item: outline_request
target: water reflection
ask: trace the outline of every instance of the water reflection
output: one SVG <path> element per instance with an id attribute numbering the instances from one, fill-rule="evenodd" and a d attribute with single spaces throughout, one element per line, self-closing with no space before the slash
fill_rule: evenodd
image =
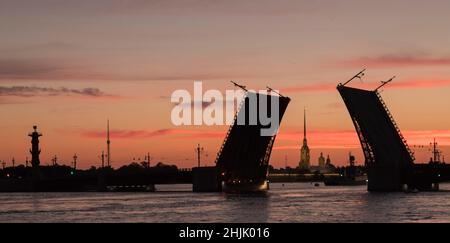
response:
<path id="1" fill-rule="evenodd" d="M 229 212 L 228 219 L 229 222 L 246 222 L 250 223 L 263 222 L 268 222 L 268 209 L 270 206 L 270 193 L 254 193 L 252 194 L 223 194 L 225 199 L 225 206 L 224 210 Z"/>
<path id="2" fill-rule="evenodd" d="M 190 192 L 191 185 L 176 185 L 173 192 L 139 193 L 7 193 L 0 194 L 0 222 L 450 222 L 450 184 L 440 186 L 446 192 L 422 192 L 413 194 L 405 193 L 368 193 L 365 186 L 343 187 L 328 187 L 321 185 L 317 187 L 308 183 L 287 183 L 283 186 L 275 183 L 271 185 L 271 190 L 266 194 L 252 194 L 194 193 Z"/>

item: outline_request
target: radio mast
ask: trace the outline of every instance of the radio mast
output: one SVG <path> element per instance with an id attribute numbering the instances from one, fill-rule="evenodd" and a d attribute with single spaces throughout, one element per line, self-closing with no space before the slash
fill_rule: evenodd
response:
<path id="1" fill-rule="evenodd" d="M 109 118 L 107 121 L 107 166 L 110 167 L 111 158 L 110 149 L 110 137 L 109 122 Z"/>

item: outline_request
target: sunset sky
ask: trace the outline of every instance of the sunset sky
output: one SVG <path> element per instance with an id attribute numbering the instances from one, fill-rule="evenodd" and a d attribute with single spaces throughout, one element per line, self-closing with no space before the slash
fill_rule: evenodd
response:
<path id="1" fill-rule="evenodd" d="M 77 153 L 79 167 L 99 166 L 101 150 L 106 150 L 105 133 L 107 118 L 111 124 L 112 166 L 117 167 L 151 153 L 153 163 L 161 161 L 185 168 L 196 165 L 195 148 L 198 142 L 205 148 L 204 164 L 212 166 L 228 126 L 172 126 L 170 114 L 174 104 L 170 102 L 171 93 L 178 89 L 192 90 L 195 79 L 203 81 L 204 89 L 234 89 L 229 80 L 236 80 L 252 89 L 265 89 L 267 84 L 293 99 L 285 115 L 270 162 L 276 167 L 284 166 L 286 155 L 290 167 L 297 166 L 303 137 L 303 107 L 307 108 L 308 134 L 312 164 L 316 164 L 319 153 L 329 154 L 334 164 L 346 164 L 348 151 L 354 153 L 359 164 L 364 161 L 357 137 L 347 111 L 335 87 L 362 69 L 368 68 L 363 82 L 355 81 L 351 85 L 372 89 L 382 80 L 397 76 L 381 93 L 404 135 L 415 152 L 418 162 L 427 162 L 430 156 L 429 145 L 434 136 L 450 162 L 450 62 L 449 1 L 369 1 L 232 0 L 222 1 L 200 0 L 168 1 L 120 0 L 27 0 L 0 0 L 0 161 L 23 163 L 30 147 L 30 139 L 27 135 L 35 124 L 43 134 L 41 164 L 50 164 L 50 158 L 56 154 L 62 163 L 70 164 L 73 154 Z M 413 145 L 426 145 L 420 149 Z"/>

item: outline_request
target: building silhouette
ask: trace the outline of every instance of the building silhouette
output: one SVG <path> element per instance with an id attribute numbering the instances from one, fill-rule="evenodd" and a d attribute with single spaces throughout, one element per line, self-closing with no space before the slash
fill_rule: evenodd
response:
<path id="1" fill-rule="evenodd" d="M 324 157 L 322 152 L 321 152 L 319 157 L 318 160 L 318 166 L 321 168 L 325 168 L 326 164 L 325 166 L 325 157 Z"/>
<path id="2" fill-rule="evenodd" d="M 328 167 L 332 166 L 331 160 L 329 154 L 327 155 L 326 164 L 327 168 Z"/>
<path id="3" fill-rule="evenodd" d="M 40 161 L 39 156 L 41 152 L 41 151 L 39 148 L 39 137 L 43 135 L 37 131 L 37 125 L 33 126 L 34 131 L 28 134 L 32 139 L 31 141 L 32 147 L 30 151 L 32 158 L 31 163 L 33 168 L 38 168 L 40 164 Z"/>

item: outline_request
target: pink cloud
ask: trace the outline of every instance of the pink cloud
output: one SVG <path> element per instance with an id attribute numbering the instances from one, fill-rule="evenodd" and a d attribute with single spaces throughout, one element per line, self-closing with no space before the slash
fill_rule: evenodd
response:
<path id="1" fill-rule="evenodd" d="M 206 132 L 196 132 L 195 134 L 191 134 L 190 136 L 183 137 L 187 139 L 196 138 L 213 138 L 224 139 L 225 137 L 226 132 L 224 131 L 210 131 Z"/>
<path id="2" fill-rule="evenodd" d="M 178 137 L 184 139 L 201 138 L 205 138 L 224 137 L 225 133 L 224 131 L 201 131 L 182 129 L 161 129 L 153 131 L 139 130 L 114 130 L 110 131 L 110 137 L 112 138 L 135 139 L 139 139 L 156 137 L 174 135 L 183 135 Z M 92 138 L 102 138 L 102 139 L 106 137 L 106 131 L 87 131 L 85 132 L 81 132 L 81 137 Z"/>
<path id="3" fill-rule="evenodd" d="M 419 66 L 445 66 L 450 65 L 450 57 L 442 57 L 438 58 L 425 56 L 411 55 L 402 55 L 390 54 L 386 55 L 371 57 L 364 57 L 336 62 L 337 66 L 353 67 L 357 67 L 382 68 L 396 67 Z"/>
<path id="4" fill-rule="evenodd" d="M 450 85 L 450 79 L 415 79 L 403 81 L 398 80 L 398 81 L 394 79 L 394 81 L 386 85 L 386 89 L 428 89 L 445 87 L 449 87 Z M 366 85 L 367 90 L 368 89 L 374 89 L 380 85 L 380 83 L 373 83 Z"/>
<path id="5" fill-rule="evenodd" d="M 450 130 L 423 130 L 421 131 L 405 131 L 403 134 L 407 140 L 410 145 L 428 145 L 431 141 L 432 143 L 433 138 L 436 138 L 437 142 L 441 145 L 447 146 L 450 145 Z"/>
<path id="6" fill-rule="evenodd" d="M 307 137 L 310 148 L 339 148 L 343 149 L 358 148 L 360 145 L 356 132 L 353 130 L 328 130 L 323 131 L 308 131 Z M 404 131 L 403 134 L 409 145 L 410 146 L 419 145 L 426 146 L 435 138 L 441 146 L 450 146 L 450 130 L 422 130 L 420 131 Z M 298 150 L 300 148 L 303 138 L 303 131 L 281 132 L 277 135 L 277 140 L 284 141 L 284 143 L 294 141 L 296 145 L 282 145 L 274 147 L 275 150 L 287 150 L 294 149 Z"/>
<path id="7" fill-rule="evenodd" d="M 159 130 L 154 131 L 136 130 L 111 130 L 110 133 L 111 138 L 147 138 L 167 135 L 171 134 L 175 134 L 184 132 L 184 130 L 165 129 L 161 129 Z M 105 138 L 106 136 L 106 132 L 104 131 L 86 131 L 88 132 L 83 132 L 82 131 L 81 136 L 89 138 Z"/>
<path id="8" fill-rule="evenodd" d="M 62 87 L 58 88 L 49 87 L 27 86 L 0 86 L 0 96 L 15 97 L 34 97 L 45 96 L 49 97 L 62 96 L 75 96 L 95 98 L 117 98 L 120 96 L 115 95 L 107 94 L 97 88 L 88 87 L 86 88 L 78 89 Z"/>
<path id="9" fill-rule="evenodd" d="M 359 146 L 359 141 L 356 133 L 352 130 L 327 130 L 321 131 L 313 130 L 307 132 L 307 137 L 310 148 L 354 148 Z M 286 149 L 298 149 L 302 142 L 303 138 L 303 131 L 281 131 L 277 136 L 277 140 L 286 142 L 290 142 L 295 141 L 297 145 L 293 147 L 288 145 L 286 146 L 277 146 L 276 148 L 277 150 Z"/>
<path id="10" fill-rule="evenodd" d="M 450 85 L 450 79 L 421 79 L 401 81 L 396 81 L 394 78 L 394 81 L 389 83 L 385 88 L 394 89 L 413 89 L 417 88 L 424 89 L 430 88 L 449 87 Z M 338 83 L 337 81 L 336 84 L 323 83 L 306 85 L 301 85 L 281 88 L 281 93 L 295 93 L 318 92 L 332 92 L 336 90 L 336 86 Z M 379 86 L 380 82 L 369 83 L 363 86 L 368 89 L 374 89 Z M 332 104 L 335 109 L 337 106 L 336 104 Z"/>
<path id="11" fill-rule="evenodd" d="M 294 86 L 282 88 L 280 89 L 281 93 L 291 93 L 310 92 L 325 92 L 334 91 L 338 82 L 335 83 L 337 84 L 323 83 L 313 84 Z"/>
<path id="12" fill-rule="evenodd" d="M 410 81 L 400 82 L 393 82 L 388 84 L 388 87 L 391 88 L 399 89 L 406 88 L 433 88 L 450 86 L 450 80 L 408 80 Z"/>
<path id="13" fill-rule="evenodd" d="M 110 137 L 117 139 L 142 139 L 160 137 L 166 136 L 171 139 L 214 139 L 220 141 L 224 139 L 226 130 L 211 130 L 207 131 L 182 129 L 161 129 L 156 131 L 136 130 L 111 130 Z M 323 148 L 346 149 L 359 148 L 360 144 L 355 130 L 313 130 L 308 132 L 307 137 L 310 148 Z M 435 137 L 441 146 L 450 146 L 450 130 L 422 130 L 420 131 L 404 131 L 403 133 L 410 146 L 417 145 L 427 146 Z M 291 150 L 299 149 L 303 139 L 303 131 L 281 131 L 277 136 L 277 140 L 280 144 L 274 147 L 275 150 Z M 104 139 L 106 135 L 105 131 L 88 131 L 81 133 L 81 136 L 88 138 L 97 138 Z"/>

